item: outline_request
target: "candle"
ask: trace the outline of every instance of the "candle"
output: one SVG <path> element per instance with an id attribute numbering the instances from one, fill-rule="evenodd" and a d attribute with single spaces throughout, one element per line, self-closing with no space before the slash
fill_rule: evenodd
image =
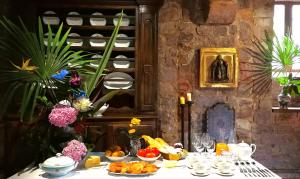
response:
<path id="1" fill-rule="evenodd" d="M 187 93 L 187 101 L 191 102 L 192 101 L 191 94 L 192 93 Z"/>
<path id="2" fill-rule="evenodd" d="M 185 104 L 185 98 L 184 97 L 180 97 L 180 104 Z"/>

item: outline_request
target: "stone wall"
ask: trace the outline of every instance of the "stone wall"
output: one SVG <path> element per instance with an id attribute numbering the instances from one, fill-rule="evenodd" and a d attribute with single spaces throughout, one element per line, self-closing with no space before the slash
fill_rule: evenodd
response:
<path id="1" fill-rule="evenodd" d="M 201 0 L 165 0 L 164 4 L 160 11 L 159 20 L 159 109 L 163 137 L 169 142 L 172 143 L 180 141 L 180 123 L 178 115 L 178 97 L 187 93 L 185 92 L 192 92 L 194 103 L 192 111 L 192 130 L 197 131 L 201 129 L 201 123 L 205 110 L 209 107 L 218 102 L 225 102 L 235 109 L 236 119 L 236 126 L 238 141 L 244 140 L 253 143 L 257 144 L 257 151 L 254 156 L 260 162 L 273 169 L 291 168 L 300 168 L 299 161 L 300 157 L 299 144 L 299 135 L 288 131 L 288 126 L 295 123 L 299 126 L 300 122 L 296 117 L 290 122 L 286 123 L 283 118 L 276 115 L 272 115 L 271 106 L 272 108 L 271 92 L 263 99 L 255 98 L 250 91 L 246 91 L 247 81 L 243 80 L 251 74 L 245 70 L 249 68 L 247 62 L 251 61 L 251 57 L 244 51 L 248 47 L 252 47 L 251 41 L 254 34 L 259 37 L 263 35 L 264 30 L 270 31 L 272 28 L 272 23 L 273 9 L 272 0 L 260 1 L 262 0 L 241 0 L 235 1 L 227 0 L 237 4 L 236 15 L 233 22 L 229 24 L 205 24 L 203 20 L 203 4 Z M 199 49 L 203 47 L 237 47 L 240 63 L 239 84 L 237 89 L 199 89 Z M 287 138 L 286 134 L 282 134 L 283 130 L 291 136 L 293 136 L 294 143 L 285 146 L 285 143 L 292 140 Z M 294 154 L 286 155 L 290 152 L 294 152 Z M 292 161 L 287 165 L 288 161 Z"/>

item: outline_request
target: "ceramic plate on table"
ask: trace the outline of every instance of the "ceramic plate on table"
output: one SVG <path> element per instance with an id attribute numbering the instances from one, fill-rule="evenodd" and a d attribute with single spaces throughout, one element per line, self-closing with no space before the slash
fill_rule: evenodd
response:
<path id="1" fill-rule="evenodd" d="M 122 157 L 116 157 L 104 156 L 107 158 L 111 161 L 115 162 L 119 162 L 124 160 L 130 155 L 126 155 Z"/>
<path id="2" fill-rule="evenodd" d="M 105 26 L 107 21 L 106 22 L 106 18 L 102 17 L 91 17 L 90 20 L 90 24 L 93 26 Z M 96 12 L 91 15 L 93 16 L 103 16 L 103 14 L 99 12 Z"/>
<path id="3" fill-rule="evenodd" d="M 119 55 L 115 57 L 116 59 L 120 58 L 120 60 L 114 60 L 113 63 L 114 68 L 129 68 L 130 64 L 130 62 L 126 60 L 127 58 L 127 57 L 123 55 Z"/>
<path id="4" fill-rule="evenodd" d="M 97 33 L 95 34 L 94 34 L 90 37 L 92 37 L 90 40 L 90 45 L 94 47 L 104 47 L 106 45 L 106 41 L 103 39 L 99 39 L 104 37 L 103 36 L 103 35 Z"/>
<path id="5" fill-rule="evenodd" d="M 72 39 L 74 38 L 69 38 L 68 37 L 67 42 L 69 45 L 71 42 L 71 46 L 82 46 L 83 44 L 83 40 L 78 38 L 74 39 L 76 38 Z M 80 37 L 80 35 L 76 33 L 71 33 L 67 36 L 70 37 Z"/>
<path id="6" fill-rule="evenodd" d="M 59 17 L 53 16 L 43 16 L 42 19 L 44 24 L 49 25 L 47 24 L 52 25 L 58 25 L 60 21 Z M 53 11 L 47 11 L 42 14 L 46 15 L 55 15 L 57 14 Z"/>
<path id="7" fill-rule="evenodd" d="M 66 20 L 67 24 L 70 25 L 82 25 L 83 23 L 83 19 L 80 17 L 67 17 Z M 69 12 L 68 15 L 79 15 L 77 16 L 81 15 L 77 12 Z"/>
<path id="8" fill-rule="evenodd" d="M 217 169 L 216 174 L 223 176 L 233 176 L 234 174 L 234 172 L 227 173 L 223 173 L 218 170 Z"/>
<path id="9" fill-rule="evenodd" d="M 108 89 L 128 89 L 132 86 L 133 82 L 133 78 L 129 75 L 125 73 L 121 72 L 114 72 L 109 74 L 104 77 L 104 86 Z M 119 80 L 121 81 L 118 81 Z"/>
<path id="10" fill-rule="evenodd" d="M 202 177 L 210 175 L 210 172 L 209 171 L 205 173 L 197 173 L 193 170 L 191 170 L 191 174 L 195 176 L 201 176 Z"/>
<path id="11" fill-rule="evenodd" d="M 129 26 L 130 22 L 130 19 L 125 17 L 127 16 L 124 12 L 123 15 L 122 21 L 120 25 L 121 26 Z M 118 22 L 119 17 L 118 19 L 118 17 L 122 14 L 121 13 L 117 13 L 115 16 L 117 17 L 113 19 L 113 23 L 115 27 L 116 26 Z"/>
<path id="12" fill-rule="evenodd" d="M 120 40 L 118 38 L 122 37 L 120 38 L 125 38 L 129 37 L 125 34 L 118 34 L 117 36 L 117 40 L 116 40 L 114 45 L 116 46 L 114 47 L 129 47 L 130 45 L 130 40 L 123 40 L 125 39 Z"/>

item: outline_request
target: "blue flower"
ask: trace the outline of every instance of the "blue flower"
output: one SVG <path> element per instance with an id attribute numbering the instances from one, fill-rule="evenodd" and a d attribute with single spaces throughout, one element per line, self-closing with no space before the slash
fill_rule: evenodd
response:
<path id="1" fill-rule="evenodd" d="M 80 91 L 74 91 L 73 94 L 74 98 L 76 98 L 77 99 L 82 97 L 86 97 L 86 92 L 82 90 L 78 90 Z"/>
<path id="2" fill-rule="evenodd" d="M 70 73 L 66 70 L 64 69 L 59 72 L 59 73 L 51 75 L 51 77 L 55 79 L 62 80 L 66 77 L 65 76 L 69 74 Z"/>

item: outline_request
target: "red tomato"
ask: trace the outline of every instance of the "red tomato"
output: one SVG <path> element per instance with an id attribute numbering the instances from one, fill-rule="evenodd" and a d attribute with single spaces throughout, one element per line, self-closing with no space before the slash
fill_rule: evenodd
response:
<path id="1" fill-rule="evenodd" d="M 152 149 L 150 147 L 145 149 L 146 154 L 151 153 L 152 153 Z"/>
<path id="2" fill-rule="evenodd" d="M 138 155 L 144 157 L 146 156 L 146 151 L 143 149 L 139 149 L 138 151 Z"/>
<path id="3" fill-rule="evenodd" d="M 152 158 L 156 157 L 155 153 L 151 152 L 149 153 L 147 153 L 146 156 L 148 158 Z"/>
<path id="4" fill-rule="evenodd" d="M 157 156 L 161 153 L 160 152 L 157 148 L 152 148 L 152 152 Z"/>

